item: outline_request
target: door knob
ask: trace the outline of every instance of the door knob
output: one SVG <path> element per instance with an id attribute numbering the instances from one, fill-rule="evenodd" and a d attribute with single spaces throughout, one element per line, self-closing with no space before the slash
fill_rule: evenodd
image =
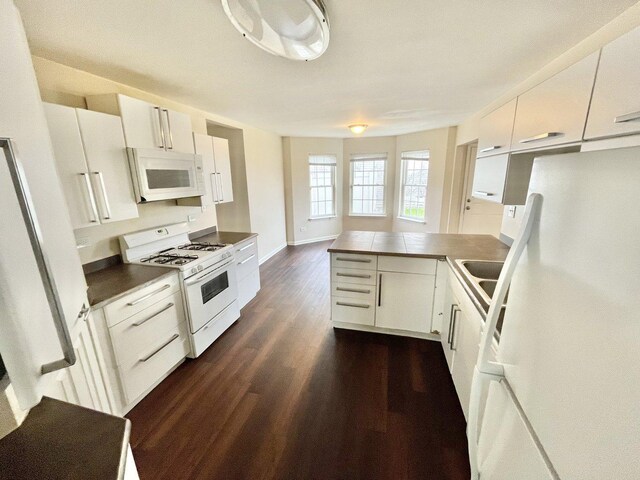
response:
<path id="1" fill-rule="evenodd" d="M 466 210 L 470 210 L 472 208 L 470 206 L 466 206 L 465 208 Z"/>
<path id="2" fill-rule="evenodd" d="M 467 203 L 470 203 L 471 201 L 470 197 L 469 199 L 468 197 L 466 200 Z"/>

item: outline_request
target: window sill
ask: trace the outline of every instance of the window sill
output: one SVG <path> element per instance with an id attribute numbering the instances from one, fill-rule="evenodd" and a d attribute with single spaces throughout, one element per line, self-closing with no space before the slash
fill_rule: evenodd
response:
<path id="1" fill-rule="evenodd" d="M 371 218 L 369 217 L 378 218 L 384 218 L 388 216 L 385 214 L 350 214 L 347 216 L 352 217 L 362 217 Z"/>
<path id="2" fill-rule="evenodd" d="M 398 216 L 397 219 L 400 220 L 415 223 L 422 224 L 426 225 L 427 222 L 424 220 L 415 219 L 404 217 Z"/>
<path id="3" fill-rule="evenodd" d="M 337 216 L 335 215 L 327 215 L 327 216 L 309 217 L 308 220 L 310 221 L 319 220 L 323 220 L 337 218 Z"/>

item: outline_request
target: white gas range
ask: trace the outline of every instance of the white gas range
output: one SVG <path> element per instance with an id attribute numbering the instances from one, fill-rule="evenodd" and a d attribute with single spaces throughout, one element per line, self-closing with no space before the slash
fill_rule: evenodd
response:
<path id="1" fill-rule="evenodd" d="M 119 238 L 123 260 L 127 263 L 165 267 L 179 270 L 186 313 L 188 318 L 191 337 L 191 358 L 197 357 L 217 339 L 240 315 L 237 299 L 237 281 L 233 245 L 224 245 L 190 241 L 188 236 L 189 230 L 186 222 L 123 235 Z"/>

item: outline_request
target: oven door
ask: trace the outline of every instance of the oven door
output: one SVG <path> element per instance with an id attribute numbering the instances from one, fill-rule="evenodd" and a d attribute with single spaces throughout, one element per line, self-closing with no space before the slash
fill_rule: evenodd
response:
<path id="1" fill-rule="evenodd" d="M 127 148 L 138 203 L 161 200 L 200 196 L 204 194 L 204 183 L 202 157 L 198 155 L 164 151 L 152 149 L 141 149 Z"/>
<path id="2" fill-rule="evenodd" d="M 237 298 L 237 288 L 236 267 L 234 257 L 230 257 L 220 265 L 215 265 L 185 280 L 185 292 L 189 312 L 191 332 L 195 333 Z"/>

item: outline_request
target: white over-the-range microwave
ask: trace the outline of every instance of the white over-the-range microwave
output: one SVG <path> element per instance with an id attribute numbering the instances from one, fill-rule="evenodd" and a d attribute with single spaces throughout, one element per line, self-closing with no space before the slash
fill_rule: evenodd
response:
<path id="1" fill-rule="evenodd" d="M 134 189 L 138 203 L 201 196 L 205 193 L 202 157 L 196 154 L 164 151 L 155 149 L 127 148 Z"/>

